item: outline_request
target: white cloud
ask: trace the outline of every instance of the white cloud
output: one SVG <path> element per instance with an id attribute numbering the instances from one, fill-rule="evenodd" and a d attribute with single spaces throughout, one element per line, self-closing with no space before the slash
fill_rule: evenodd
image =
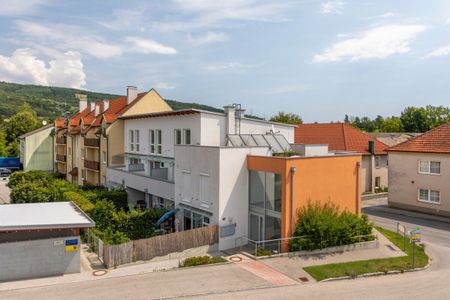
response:
<path id="1" fill-rule="evenodd" d="M 3 81 L 28 83 L 32 83 L 42 85 L 51 85 L 75 88 L 83 88 L 86 83 L 86 76 L 84 72 L 80 53 L 71 51 L 62 54 L 49 61 L 47 66 L 46 62 L 36 57 L 32 50 L 26 48 L 15 50 L 10 57 L 6 56 L 0 55 L 0 80 Z"/>
<path id="2" fill-rule="evenodd" d="M 440 47 L 434 50 L 427 55 L 422 58 L 428 58 L 441 56 L 445 56 L 450 54 L 450 45 L 445 45 L 447 46 Z"/>
<path id="3" fill-rule="evenodd" d="M 313 62 L 318 63 L 331 62 L 335 62 L 344 60 L 355 61 L 374 58 L 383 59 L 394 54 L 401 54 L 410 52 L 410 44 L 416 37 L 420 33 L 426 30 L 426 27 L 422 25 L 385 25 L 370 29 L 364 32 L 353 35 L 349 38 L 336 43 L 322 53 L 314 55 Z"/>
<path id="4" fill-rule="evenodd" d="M 342 9 L 345 3 L 341 1 L 330 1 L 321 4 L 321 7 L 319 12 L 323 14 L 340 14 L 342 13 Z"/>
<path id="5" fill-rule="evenodd" d="M 385 13 L 380 15 L 374 16 L 368 19 L 384 19 L 394 17 L 398 15 L 396 14 L 391 12 L 387 12 Z"/>
<path id="6" fill-rule="evenodd" d="M 188 41 L 192 44 L 197 45 L 201 45 L 220 42 L 224 42 L 229 40 L 229 38 L 225 33 L 209 31 L 205 34 L 196 36 L 188 35 Z"/>
<path id="7" fill-rule="evenodd" d="M 131 44 L 131 48 L 132 50 L 140 53 L 149 54 L 176 54 L 177 52 L 178 51 L 174 48 L 167 46 L 161 44 L 157 42 L 150 39 L 146 39 L 138 37 L 134 37 L 130 36 L 130 37 L 125 38 L 125 41 Z"/>
<path id="8" fill-rule="evenodd" d="M 27 36 L 45 45 L 64 50 L 76 50 L 87 53 L 92 56 L 103 59 L 109 58 L 121 55 L 123 51 L 121 47 L 116 45 L 105 42 L 99 37 L 90 34 L 80 27 L 76 26 L 70 26 L 62 24 L 54 24 L 51 26 L 45 26 L 34 22 L 18 20 L 16 23 L 18 29 Z"/>
<path id="9" fill-rule="evenodd" d="M 113 10 L 113 18 L 109 17 L 107 21 L 99 21 L 98 23 L 108 29 L 115 30 L 122 30 L 125 28 L 133 28 L 133 30 L 139 29 L 140 31 L 144 31 L 143 25 L 146 21 L 145 8 L 139 8 L 135 9 L 117 9 Z"/>
<path id="10" fill-rule="evenodd" d="M 25 1 L 11 0 L 2 0 L 1 3 L 0 15 L 3 16 L 16 16 L 28 14 L 33 13 L 36 9 L 39 6 L 47 4 L 50 1 L 46 0 L 29 0 Z"/>
<path id="11" fill-rule="evenodd" d="M 445 24 L 450 24 L 450 18 L 449 16 L 446 20 Z"/>
<path id="12" fill-rule="evenodd" d="M 154 22 L 153 27 L 158 30 L 163 31 L 188 31 L 198 29 L 221 26 L 228 21 L 241 21 L 274 22 L 286 21 L 282 14 L 288 6 L 275 1 L 247 0 L 232 0 L 222 1 L 200 0 L 172 0 L 175 5 L 175 10 L 180 12 L 187 17 L 188 21 L 174 21 Z"/>
<path id="13" fill-rule="evenodd" d="M 159 82 L 155 84 L 154 83 L 154 88 L 159 89 L 167 89 L 172 90 L 170 89 L 175 89 L 176 87 L 175 85 L 167 82 Z"/>

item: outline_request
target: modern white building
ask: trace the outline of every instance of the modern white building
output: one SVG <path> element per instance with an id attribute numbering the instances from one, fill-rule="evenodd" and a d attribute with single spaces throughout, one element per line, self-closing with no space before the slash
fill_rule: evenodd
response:
<path id="1" fill-rule="evenodd" d="M 294 142 L 294 126 L 245 117 L 239 106 L 224 106 L 224 113 L 218 113 L 193 109 L 153 113 L 123 117 L 125 129 L 125 165 L 109 167 L 107 173 L 107 182 L 110 187 L 124 186 L 127 190 L 130 203 L 146 206 L 176 208 L 176 215 L 173 226 L 176 230 L 183 230 L 216 224 L 220 224 L 220 237 L 219 250 L 233 248 L 237 236 L 248 236 L 248 185 L 247 155 L 260 155 L 264 156 L 290 149 L 290 144 Z"/>

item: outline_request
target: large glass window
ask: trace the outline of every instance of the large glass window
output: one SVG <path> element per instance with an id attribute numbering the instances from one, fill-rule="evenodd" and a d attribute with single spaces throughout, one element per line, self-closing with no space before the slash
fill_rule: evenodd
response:
<path id="1" fill-rule="evenodd" d="M 265 194 L 265 172 L 250 171 L 250 206 L 255 206 L 259 207 L 264 208 Z"/>
<path id="2" fill-rule="evenodd" d="M 426 174 L 432 174 L 439 175 L 440 173 L 440 162 L 434 161 L 419 161 L 419 173 Z"/>

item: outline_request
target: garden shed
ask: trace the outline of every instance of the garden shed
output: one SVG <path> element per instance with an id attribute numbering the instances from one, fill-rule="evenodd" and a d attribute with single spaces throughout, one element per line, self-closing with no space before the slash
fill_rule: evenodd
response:
<path id="1" fill-rule="evenodd" d="M 51 202 L 46 203 L 6 204 L 0 206 L 0 281 L 4 281 L 61 275 L 80 272 L 80 229 L 95 227 L 94 222 L 80 209 L 73 202 Z"/>

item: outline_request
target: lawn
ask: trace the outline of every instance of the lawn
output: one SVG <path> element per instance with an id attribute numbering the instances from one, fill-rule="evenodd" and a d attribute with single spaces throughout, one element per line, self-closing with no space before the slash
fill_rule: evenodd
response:
<path id="1" fill-rule="evenodd" d="M 358 261 L 345 263 L 331 264 L 316 266 L 305 267 L 304 270 L 310 274 L 315 280 L 320 281 L 329 278 L 347 276 L 355 277 L 366 273 L 383 272 L 394 270 L 404 271 L 413 268 L 412 263 L 412 245 L 407 241 L 405 252 L 408 256 L 382 259 L 375 259 L 362 261 Z M 416 245 L 415 252 L 415 268 L 425 267 L 428 263 L 428 257 L 425 253 L 424 246 Z M 378 227 L 376 229 L 393 243 L 400 248 L 403 249 L 403 236 L 394 232 Z"/>

